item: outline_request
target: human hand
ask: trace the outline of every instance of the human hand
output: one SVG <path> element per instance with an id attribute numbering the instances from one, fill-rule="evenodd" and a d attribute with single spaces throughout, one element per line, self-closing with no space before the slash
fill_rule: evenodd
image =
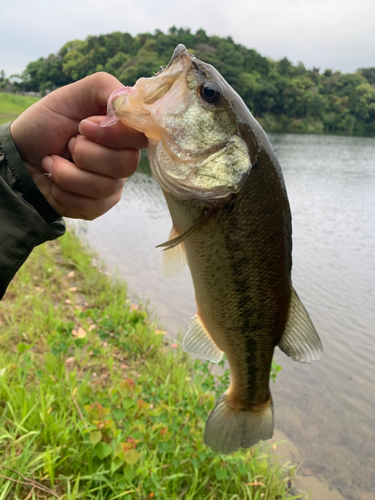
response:
<path id="1" fill-rule="evenodd" d="M 109 128 L 102 128 L 98 125 L 105 119 L 107 101 L 112 92 L 122 85 L 116 78 L 106 73 L 97 73 L 52 92 L 22 113 L 11 125 L 11 134 L 22 159 L 34 181 L 49 203 L 62 216 L 91 220 L 105 213 L 119 201 L 126 178 L 134 173 L 138 165 L 140 154 L 138 150 L 147 147 L 147 140 L 144 135 L 128 127 L 120 122 Z"/>

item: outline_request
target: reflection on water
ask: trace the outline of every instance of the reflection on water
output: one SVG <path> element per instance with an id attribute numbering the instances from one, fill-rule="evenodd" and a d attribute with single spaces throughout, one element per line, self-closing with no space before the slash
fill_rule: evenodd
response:
<path id="1" fill-rule="evenodd" d="M 292 361 L 279 351 L 275 356 L 283 368 L 273 388 L 276 424 L 299 448 L 304 460 L 302 474 L 314 474 L 325 479 L 340 492 L 345 499 L 375 499 L 375 367 L 375 139 L 326 136 L 271 135 L 271 139 L 283 169 L 293 215 L 293 283 L 306 306 L 323 340 L 325 351 L 322 361 L 306 366 Z M 144 162 L 138 172 L 128 181 L 121 203 L 101 219 L 86 224 L 86 239 L 104 257 L 111 268 L 117 268 L 141 299 L 150 301 L 151 308 L 155 309 L 170 334 L 176 335 L 178 329 L 184 331 L 195 311 L 194 294 L 189 273 L 186 269 L 173 280 L 163 280 L 161 252 L 153 247 L 166 240 L 170 229 L 170 218 L 160 190 Z"/>

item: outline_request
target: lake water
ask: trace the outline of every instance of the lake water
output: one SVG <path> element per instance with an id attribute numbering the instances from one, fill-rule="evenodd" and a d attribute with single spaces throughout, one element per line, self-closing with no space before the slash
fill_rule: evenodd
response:
<path id="1" fill-rule="evenodd" d="M 294 362 L 277 349 L 276 360 L 283 368 L 272 388 L 275 407 L 275 424 L 298 448 L 303 461 L 300 474 L 316 476 L 338 490 L 346 500 L 375 500 L 375 139 L 342 137 L 280 134 L 270 138 L 283 169 L 293 216 L 293 283 L 308 310 L 323 341 L 325 352 L 322 360 L 309 365 Z M 159 187 L 151 176 L 145 158 L 138 171 L 127 183 L 122 200 L 114 209 L 98 220 L 80 226 L 81 233 L 106 261 L 111 270 L 117 269 L 126 280 L 133 296 L 137 295 L 156 312 L 170 335 L 176 337 L 178 331 L 183 333 L 195 311 L 194 293 L 188 269 L 172 280 L 162 279 L 162 253 L 154 247 L 167 239 L 171 225 L 168 211 Z"/>

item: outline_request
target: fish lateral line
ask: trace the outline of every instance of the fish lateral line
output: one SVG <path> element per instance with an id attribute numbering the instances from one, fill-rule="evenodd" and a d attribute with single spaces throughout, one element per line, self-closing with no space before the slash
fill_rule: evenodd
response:
<path id="1" fill-rule="evenodd" d="M 202 224 L 207 220 L 212 208 L 206 206 L 202 211 L 198 219 L 194 222 L 192 226 L 178 236 L 174 238 L 156 246 L 156 248 L 165 247 L 163 250 L 164 251 L 171 249 L 175 247 L 181 243 L 190 235 Z"/>

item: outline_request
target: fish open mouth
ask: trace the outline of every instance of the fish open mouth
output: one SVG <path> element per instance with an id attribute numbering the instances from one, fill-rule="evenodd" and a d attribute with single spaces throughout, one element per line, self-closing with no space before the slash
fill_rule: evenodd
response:
<path id="1" fill-rule="evenodd" d="M 166 71 L 178 63 L 182 66 L 185 67 L 193 60 L 191 59 L 195 59 L 195 56 L 189 52 L 183 44 L 179 44 L 175 49 L 173 53 L 170 61 L 165 69 Z"/>
<path id="2" fill-rule="evenodd" d="M 164 70 L 162 67 L 152 78 L 142 78 L 137 81 L 136 85 L 137 91 L 141 93 L 143 98 L 143 103 L 146 105 L 151 105 L 162 99 L 171 89 L 183 74 L 187 72 L 193 59 L 195 59 L 195 56 L 189 52 L 183 44 L 179 44 L 176 48 L 169 63 Z"/>
<path id="3" fill-rule="evenodd" d="M 107 110 L 107 118 L 100 126 L 107 127 L 114 124 L 119 120 L 144 133 L 150 139 L 161 140 L 161 128 L 157 123 L 160 115 L 168 102 L 168 95 L 172 102 L 187 89 L 185 88 L 176 89 L 183 76 L 188 72 L 191 62 L 196 57 L 189 53 L 184 45 L 180 44 L 175 50 L 169 63 L 165 69 L 159 71 L 154 77 L 148 78 L 140 78 L 133 87 L 123 87 L 113 92 L 108 101 Z"/>

